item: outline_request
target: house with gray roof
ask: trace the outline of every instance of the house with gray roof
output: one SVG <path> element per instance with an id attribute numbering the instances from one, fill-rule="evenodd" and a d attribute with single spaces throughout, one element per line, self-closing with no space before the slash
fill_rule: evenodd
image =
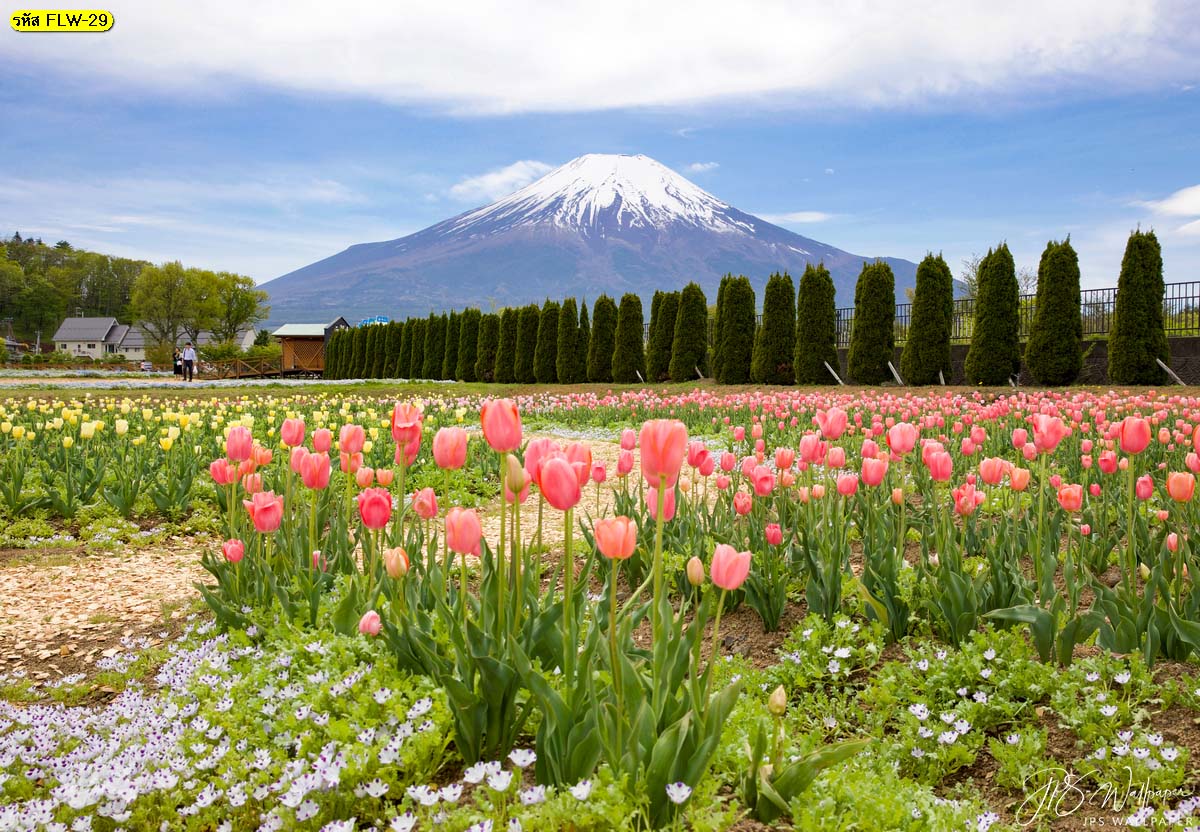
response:
<path id="1" fill-rule="evenodd" d="M 75 317 L 65 319 L 53 337 L 56 350 L 80 357 L 87 357 L 97 360 L 113 355 L 123 355 L 128 361 L 142 361 L 145 357 L 146 339 L 142 330 L 135 325 L 121 324 L 113 317 Z"/>

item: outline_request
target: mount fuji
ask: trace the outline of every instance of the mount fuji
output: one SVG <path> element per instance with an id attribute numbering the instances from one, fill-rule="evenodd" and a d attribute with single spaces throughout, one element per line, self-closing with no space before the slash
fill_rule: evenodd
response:
<path id="1" fill-rule="evenodd" d="M 866 258 L 794 233 L 732 207 L 660 163 L 645 156 L 589 154 L 574 159 L 507 197 L 396 240 L 354 245 L 337 254 L 260 285 L 270 296 L 271 322 L 324 321 L 342 315 L 352 322 L 375 314 L 398 318 L 472 306 L 488 309 L 573 296 L 593 300 L 603 292 L 618 300 L 626 291 L 642 295 L 645 309 L 655 289 L 677 290 L 691 280 L 699 283 L 712 303 L 721 276 L 729 272 L 749 276 L 760 297 L 769 273 L 787 270 L 797 282 L 807 263 L 823 262 L 834 279 L 839 307 L 853 304 L 854 284 Z M 902 259 L 886 258 L 896 276 L 897 297 L 914 284 L 916 264 Z"/>

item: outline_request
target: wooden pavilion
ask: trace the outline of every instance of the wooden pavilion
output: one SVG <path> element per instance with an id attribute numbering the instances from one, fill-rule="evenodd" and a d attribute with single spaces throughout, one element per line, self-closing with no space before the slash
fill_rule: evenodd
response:
<path id="1" fill-rule="evenodd" d="M 291 373 L 323 373 L 324 369 L 326 344 L 336 330 L 349 328 L 348 322 L 341 316 L 327 324 L 285 324 L 271 334 L 279 340 L 282 348 L 282 363 L 281 370 L 284 374 Z"/>

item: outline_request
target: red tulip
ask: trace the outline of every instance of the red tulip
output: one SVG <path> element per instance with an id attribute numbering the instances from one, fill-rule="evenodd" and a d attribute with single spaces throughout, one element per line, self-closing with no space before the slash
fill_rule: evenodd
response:
<path id="1" fill-rule="evenodd" d="M 434 489 L 430 487 L 426 487 L 416 492 L 412 498 L 412 506 L 414 511 L 421 519 L 428 520 L 432 519 L 437 516 L 439 510 L 437 497 Z"/>
<path id="2" fill-rule="evenodd" d="M 271 533 L 277 530 L 281 524 L 283 512 L 283 498 L 272 491 L 254 493 L 252 500 L 243 500 L 243 504 L 251 518 L 257 532 L 262 533 Z"/>
<path id="3" fill-rule="evenodd" d="M 1182 472 L 1172 472 L 1167 475 L 1166 488 L 1170 497 L 1177 502 L 1186 502 L 1192 499 L 1195 488 L 1195 478 L 1193 474 Z"/>
<path id="4" fill-rule="evenodd" d="M 464 509 L 460 507 L 453 507 L 448 513 L 445 520 L 445 528 L 448 547 L 453 551 L 460 554 L 472 554 L 479 557 L 482 533 L 481 526 L 476 512 L 472 509 Z"/>
<path id="5" fill-rule="evenodd" d="M 463 428 L 455 427 L 442 427 L 436 434 L 433 441 L 432 450 L 435 463 L 438 467 L 447 470 L 456 470 L 461 468 L 465 463 L 467 452 L 468 434 Z"/>
<path id="6" fill-rule="evenodd" d="M 391 494 L 385 488 L 375 488 L 367 488 L 358 494 L 357 499 L 359 513 L 364 526 L 370 529 L 382 529 L 391 518 L 392 504 Z"/>
<path id="7" fill-rule="evenodd" d="M 738 552 L 733 547 L 726 544 L 718 544 L 715 549 L 710 566 L 710 577 L 715 585 L 727 591 L 737 590 L 744 582 L 748 575 L 751 558 L 750 551 Z"/>
<path id="8" fill-rule="evenodd" d="M 516 404 L 508 399 L 494 399 L 485 403 L 481 410 L 481 423 L 485 439 L 491 448 L 499 453 L 506 453 L 520 448 L 523 432 L 520 416 Z"/>
<path id="9" fill-rule="evenodd" d="M 1151 428 L 1149 422 L 1144 418 L 1136 416 L 1127 416 L 1121 421 L 1118 431 L 1119 442 L 1122 451 L 1131 455 L 1137 455 L 1144 451 L 1151 441 Z"/>
<path id="10" fill-rule="evenodd" d="M 283 443 L 288 446 L 294 448 L 302 444 L 305 436 L 305 424 L 303 418 L 289 418 L 284 420 L 280 430 L 280 436 Z"/>
<path id="11" fill-rule="evenodd" d="M 551 506 L 561 511 L 565 511 L 574 507 L 582 497 L 578 476 L 572 463 L 562 456 L 555 456 L 543 461 L 540 467 L 539 487 L 544 497 Z"/>
<path id="12" fill-rule="evenodd" d="M 234 426 L 228 433 L 226 439 L 226 456 L 233 461 L 240 462 L 250 458 L 253 447 L 253 438 L 251 432 L 243 426 Z"/>
<path id="13" fill-rule="evenodd" d="M 659 419 L 646 421 L 642 427 L 640 435 L 641 466 L 643 475 L 650 486 L 672 488 L 677 479 L 686 449 L 687 441 L 687 427 L 679 420 Z"/>
<path id="14" fill-rule="evenodd" d="M 621 560 L 629 558 L 635 550 L 637 541 L 637 527 L 633 520 L 624 516 L 617 516 L 596 521 L 593 526 L 593 534 L 596 545 L 601 554 L 610 559 Z"/>
<path id="15" fill-rule="evenodd" d="M 331 463 L 327 454 L 322 451 L 306 455 L 301 464 L 301 479 L 305 487 L 316 490 L 325 489 L 329 484 L 331 472 Z"/>
<path id="16" fill-rule="evenodd" d="M 1075 484 L 1068 484 L 1057 489 L 1057 498 L 1060 505 L 1067 512 L 1076 512 L 1080 510 L 1082 506 L 1083 494 L 1083 489 L 1081 485 Z"/>
<path id="17" fill-rule="evenodd" d="M 223 555 L 228 562 L 232 564 L 236 564 L 241 561 L 244 555 L 245 548 L 244 544 L 241 540 L 233 539 L 225 541 L 222 545 L 222 549 Z"/>

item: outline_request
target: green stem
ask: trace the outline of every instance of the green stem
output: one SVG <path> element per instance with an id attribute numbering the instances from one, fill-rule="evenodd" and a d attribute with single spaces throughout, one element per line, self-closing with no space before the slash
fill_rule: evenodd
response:
<path id="1" fill-rule="evenodd" d="M 617 717 L 615 721 L 616 739 L 614 747 L 622 750 L 621 728 L 624 717 L 622 691 L 616 634 L 617 606 L 616 592 L 620 561 L 612 560 L 613 569 L 611 578 L 610 589 L 609 632 L 610 652 Z M 615 768 L 620 772 L 619 759 L 618 764 Z"/>
<path id="2" fill-rule="evenodd" d="M 1134 468 L 1131 462 L 1128 468 L 1128 492 L 1127 515 L 1127 543 L 1126 558 L 1127 566 L 1125 571 L 1126 587 L 1129 597 L 1133 597 L 1135 580 L 1134 576 L 1138 566 L 1135 544 L 1135 531 L 1134 527 L 1136 504 L 1136 477 Z"/>
<path id="3" fill-rule="evenodd" d="M 498 603 L 497 612 L 499 633 L 505 633 L 505 593 L 506 583 L 505 560 L 507 554 L 505 546 L 506 540 L 505 518 L 506 506 L 505 492 L 507 475 L 507 467 L 504 455 L 500 453 L 500 524 L 499 547 L 495 557 L 497 580 Z"/>
<path id="4" fill-rule="evenodd" d="M 576 630 L 573 609 L 574 587 L 573 536 L 573 507 L 564 511 L 564 527 L 565 549 L 563 563 L 564 576 L 563 580 L 564 590 L 564 619 L 566 626 L 566 641 L 564 645 L 565 675 L 568 685 L 573 686 L 574 661 L 577 650 Z"/>
<path id="5" fill-rule="evenodd" d="M 719 629 L 727 590 L 722 589 L 715 618 L 712 639 L 712 646 L 709 665 L 707 671 L 707 678 L 704 703 L 701 704 L 705 711 L 707 710 L 707 703 L 711 694 L 712 678 L 719 647 Z"/>

